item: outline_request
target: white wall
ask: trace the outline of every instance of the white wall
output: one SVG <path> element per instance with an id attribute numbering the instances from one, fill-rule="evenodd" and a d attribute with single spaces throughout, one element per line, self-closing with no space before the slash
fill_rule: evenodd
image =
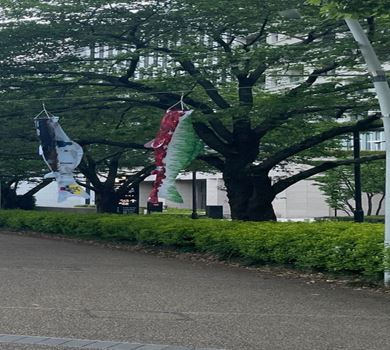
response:
<path id="1" fill-rule="evenodd" d="M 311 218 L 327 216 L 332 216 L 333 212 L 329 207 L 325 201 L 325 198 L 319 188 L 315 185 L 313 180 L 303 180 L 293 185 L 277 195 L 277 196 L 273 203 L 276 215 L 279 218 Z"/>
<path id="2" fill-rule="evenodd" d="M 226 191 L 223 180 L 219 174 L 217 178 L 211 178 L 206 180 L 206 205 L 210 206 L 214 205 L 218 205 L 223 206 L 223 215 L 228 217 L 230 214 L 230 208 L 228 199 Z"/>
<path id="3" fill-rule="evenodd" d="M 165 199 L 159 197 L 159 200 L 167 206 L 171 208 L 180 208 L 178 209 L 192 208 L 192 190 L 191 181 L 182 181 L 178 180 L 176 183 L 176 187 L 178 191 L 181 195 L 183 199 L 184 203 L 175 203 Z M 153 182 L 150 181 L 146 182 L 145 181 L 140 184 L 140 207 L 147 208 L 147 200 L 150 193 L 152 189 Z"/>

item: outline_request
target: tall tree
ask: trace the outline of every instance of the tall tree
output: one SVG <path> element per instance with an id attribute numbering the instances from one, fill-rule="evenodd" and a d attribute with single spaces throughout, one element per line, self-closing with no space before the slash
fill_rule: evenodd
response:
<path id="1" fill-rule="evenodd" d="M 298 181 L 354 160 L 329 160 L 274 182 L 269 176 L 271 170 L 289 163 L 302 163 L 314 157 L 333 155 L 340 144 L 339 137 L 357 130 L 365 130 L 378 123 L 378 116 L 367 117 L 367 111 L 377 106 L 368 87 L 370 83 L 356 67 L 360 57 L 349 54 L 354 45 L 343 22 L 319 17 L 317 8 L 292 0 L 285 1 L 225 0 L 214 2 L 203 0 L 134 1 L 127 3 L 94 0 L 46 1 L 29 1 L 24 2 L 5 1 L 1 38 L 7 43 L 2 53 L 3 86 L 25 92 L 33 86 L 33 95 L 51 88 L 64 98 L 61 104 L 81 108 L 96 108 L 120 106 L 165 109 L 178 101 L 184 91 L 184 102 L 196 110 L 194 128 L 210 149 L 202 158 L 222 172 L 233 218 L 245 220 L 276 220 L 272 202 L 277 194 Z M 11 33 L 24 37 L 33 34 L 27 45 L 15 46 Z M 352 67 L 361 80 L 345 75 L 337 76 L 336 72 L 348 72 Z M 294 11 L 285 11 L 296 7 L 301 13 L 301 19 L 288 19 Z M 356 121 L 340 122 L 344 115 L 356 117 Z M 149 123 L 146 115 L 139 123 Z M 381 42 L 388 40 L 384 31 Z M 68 93 L 74 97 L 67 100 Z"/>

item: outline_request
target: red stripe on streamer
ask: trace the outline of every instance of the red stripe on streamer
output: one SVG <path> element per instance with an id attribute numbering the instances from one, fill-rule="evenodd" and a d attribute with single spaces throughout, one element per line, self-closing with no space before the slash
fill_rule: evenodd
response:
<path id="1" fill-rule="evenodd" d="M 151 174 L 156 175 L 152 190 L 147 201 L 154 204 L 158 204 L 158 192 L 160 187 L 162 183 L 165 178 L 165 166 L 164 159 L 166 156 L 167 150 L 180 119 L 186 112 L 182 110 L 167 110 L 161 121 L 159 130 L 155 139 L 145 144 L 145 147 L 152 148 L 154 149 L 154 152 L 156 169 L 151 172 Z"/>

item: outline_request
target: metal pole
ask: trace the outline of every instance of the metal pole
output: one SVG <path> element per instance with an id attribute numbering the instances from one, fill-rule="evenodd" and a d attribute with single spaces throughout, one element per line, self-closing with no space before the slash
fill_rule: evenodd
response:
<path id="1" fill-rule="evenodd" d="M 364 222 L 364 212 L 362 208 L 362 200 L 361 177 L 361 167 L 360 163 L 356 162 L 355 161 L 354 168 L 355 191 L 354 193 L 355 201 L 354 222 Z M 353 147 L 354 159 L 356 160 L 360 158 L 360 135 L 359 131 L 353 131 Z"/>
<path id="2" fill-rule="evenodd" d="M 198 218 L 197 209 L 197 205 L 196 186 L 196 171 L 192 171 L 192 212 L 191 217 L 192 219 L 196 219 Z"/>
<path id="3" fill-rule="evenodd" d="M 345 20 L 355 40 L 358 44 L 372 78 L 373 83 L 380 107 L 384 128 L 386 156 L 386 172 L 385 223 L 384 246 L 389 249 L 390 245 L 390 89 L 388 84 L 386 75 L 366 34 L 357 19 L 347 18 Z M 390 272 L 387 267 L 384 272 L 384 283 L 386 286 L 390 286 Z"/>
<path id="4" fill-rule="evenodd" d="M 385 248 L 390 249 L 390 117 L 389 116 L 382 118 L 384 126 L 385 143 L 386 157 L 386 172 L 385 179 L 386 177 L 385 192 L 385 229 L 384 244 Z M 385 286 L 390 287 L 390 272 L 388 268 L 384 271 L 384 282 Z"/>

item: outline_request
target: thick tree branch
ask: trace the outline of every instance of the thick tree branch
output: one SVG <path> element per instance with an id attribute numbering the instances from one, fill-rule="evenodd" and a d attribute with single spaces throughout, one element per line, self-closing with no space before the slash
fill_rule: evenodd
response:
<path id="1" fill-rule="evenodd" d="M 136 57 L 131 59 L 129 67 L 126 72 L 126 75 L 121 78 L 126 79 L 128 79 L 127 80 L 134 76 L 134 74 L 137 68 L 140 58 L 139 56 Z"/>
<path id="2" fill-rule="evenodd" d="M 274 193 L 277 194 L 281 192 L 292 185 L 300 181 L 308 178 L 312 176 L 320 173 L 334 168 L 343 165 L 347 165 L 357 163 L 362 163 L 385 158 L 385 154 L 380 154 L 382 155 L 377 155 L 359 158 L 360 159 L 350 159 L 335 161 L 327 161 L 319 165 L 305 171 L 301 172 L 286 179 L 281 180 L 276 183 L 272 186 Z"/>
<path id="3" fill-rule="evenodd" d="M 256 168 L 264 170 L 269 170 L 277 164 L 286 159 L 298 153 L 313 147 L 325 141 L 333 138 L 340 135 L 355 131 L 366 130 L 372 128 L 374 122 L 379 120 L 379 116 L 372 116 L 366 119 L 358 121 L 356 124 L 352 125 L 342 126 L 333 128 L 323 132 L 317 135 L 310 137 L 305 140 L 301 142 L 291 146 L 276 153 L 264 161 L 259 165 Z"/>
<path id="4" fill-rule="evenodd" d="M 313 70 L 311 74 L 309 76 L 305 81 L 296 87 L 290 90 L 286 95 L 287 96 L 295 96 L 299 93 L 305 90 L 313 85 L 319 77 L 332 70 L 333 70 L 338 67 L 338 64 L 334 62 L 335 63 L 333 63 L 322 68 L 317 69 Z"/>
<path id="5" fill-rule="evenodd" d="M 119 198 L 122 198 L 128 191 L 130 187 L 136 185 L 140 183 L 149 176 L 151 172 L 155 167 L 154 163 L 153 165 L 148 165 L 146 166 L 141 170 L 134 174 L 127 176 L 125 182 L 121 184 L 121 185 L 117 191 Z"/>
<path id="6" fill-rule="evenodd" d="M 96 191 L 95 187 L 93 185 L 89 185 L 86 183 L 82 182 L 78 180 L 76 180 L 76 183 L 83 187 L 92 191 Z"/>
<path id="7" fill-rule="evenodd" d="M 309 44 L 313 42 L 317 39 L 319 39 L 333 33 L 339 28 L 345 25 L 343 21 L 338 21 L 337 23 L 333 22 L 325 26 L 328 27 L 321 32 L 310 31 L 306 37 L 302 41 L 295 45 L 305 45 Z"/>
<path id="8" fill-rule="evenodd" d="M 78 166 L 78 168 L 83 175 L 88 179 L 95 189 L 99 191 L 103 189 L 103 184 L 100 180 L 96 172 L 96 163 L 93 159 L 92 156 L 87 153 L 85 153 L 85 155 Z"/>
<path id="9" fill-rule="evenodd" d="M 149 46 L 149 48 L 154 50 L 157 52 L 162 52 L 168 54 L 172 57 L 176 59 L 177 61 L 188 74 L 203 88 L 206 93 L 215 104 L 219 107 L 223 109 L 229 108 L 230 104 L 219 94 L 218 90 L 212 82 L 206 79 L 190 60 L 184 60 L 180 59 L 181 53 L 172 49 L 165 47 L 153 47 Z M 212 113 L 213 111 L 209 106 L 198 101 L 194 101 L 187 97 L 186 97 L 184 101 L 185 103 L 198 108 L 198 109 L 202 110 L 203 113 L 208 114 Z"/>
<path id="10" fill-rule="evenodd" d="M 106 181 L 103 185 L 107 188 L 113 188 L 115 184 L 115 181 L 117 177 L 119 165 L 119 160 L 122 153 L 121 153 L 112 158 L 108 163 L 108 173 Z"/>
<path id="11" fill-rule="evenodd" d="M 240 105 L 242 106 L 251 108 L 253 105 L 253 88 L 250 82 L 246 76 L 244 76 L 240 75 L 239 77 L 238 75 L 238 92 Z"/>
<path id="12" fill-rule="evenodd" d="M 217 43 L 222 47 L 226 54 L 226 56 L 230 64 L 230 67 L 233 74 L 237 77 L 241 75 L 242 73 L 238 67 L 238 63 L 234 57 L 232 52 L 231 45 L 234 41 L 234 37 L 231 39 L 229 43 L 225 42 L 220 35 L 215 35 L 213 38 L 216 42 Z"/>
<path id="13" fill-rule="evenodd" d="M 225 126 L 218 117 L 214 116 L 209 117 L 209 122 L 212 128 L 218 136 L 226 142 L 230 144 L 233 143 L 233 134 Z"/>
<path id="14" fill-rule="evenodd" d="M 111 87 L 118 87 L 127 88 L 155 97 L 162 103 L 161 107 L 170 106 L 180 100 L 181 96 L 176 93 L 165 92 L 161 91 L 157 88 L 153 88 L 142 83 L 128 80 L 126 76 L 120 77 L 105 74 L 82 71 L 75 71 L 54 70 L 24 69 L 17 70 L 17 73 L 29 74 L 33 75 L 40 74 L 50 75 L 81 76 L 89 79 L 102 80 L 109 82 Z M 214 113 L 213 111 L 207 104 L 189 97 L 186 97 L 184 101 L 185 103 L 194 107 L 206 114 Z M 214 88 L 216 92 L 215 86 Z"/>
<path id="15" fill-rule="evenodd" d="M 223 173 L 225 164 L 224 162 L 221 158 L 215 155 L 200 155 L 196 158 L 203 161 L 214 167 Z"/>
<path id="16" fill-rule="evenodd" d="M 266 26 L 268 22 L 268 15 L 264 20 L 262 24 L 261 28 L 259 32 L 252 35 L 246 38 L 247 43 L 243 45 L 244 50 L 245 49 L 247 49 L 254 44 L 259 40 L 260 40 L 263 35 L 264 35 Z"/>
<path id="17" fill-rule="evenodd" d="M 252 86 L 257 82 L 260 77 L 261 77 L 268 67 L 264 64 L 259 64 L 255 70 L 249 74 L 248 79 L 248 83 Z"/>
<path id="18" fill-rule="evenodd" d="M 233 148 L 221 140 L 207 125 L 201 122 L 197 122 L 193 123 L 194 128 L 199 137 L 211 148 L 225 156 L 234 154 L 233 149 Z"/>
<path id="19" fill-rule="evenodd" d="M 54 180 L 51 178 L 49 179 L 45 179 L 40 183 L 36 186 L 28 191 L 24 194 L 23 193 L 23 197 L 33 196 L 34 195 L 42 189 L 51 183 Z"/>
<path id="20" fill-rule="evenodd" d="M 124 148 L 139 149 L 149 150 L 145 148 L 143 144 L 134 143 L 130 142 L 121 142 L 103 139 L 96 139 L 90 138 L 92 139 L 87 139 L 75 140 L 75 143 L 76 142 L 82 146 L 85 146 L 93 144 L 97 144 L 113 146 Z"/>
<path id="21" fill-rule="evenodd" d="M 184 60 L 179 60 L 179 62 L 185 71 L 193 77 L 199 85 L 203 87 L 203 88 L 206 93 L 217 106 L 223 109 L 226 109 L 230 107 L 230 105 L 219 93 L 216 87 L 208 80 L 204 78 L 199 70 L 195 66 L 192 62 L 187 60 L 183 61 Z"/>
<path id="22" fill-rule="evenodd" d="M 306 107 L 301 109 L 297 109 L 283 112 L 273 117 L 265 119 L 263 122 L 254 129 L 255 134 L 259 137 L 263 136 L 270 131 L 282 125 L 286 122 L 291 118 L 295 116 L 313 113 L 323 112 L 336 109 L 338 111 L 342 110 L 344 114 L 347 110 L 352 109 L 357 107 L 356 105 L 344 106 L 328 106 L 330 105 L 322 107 Z"/>

